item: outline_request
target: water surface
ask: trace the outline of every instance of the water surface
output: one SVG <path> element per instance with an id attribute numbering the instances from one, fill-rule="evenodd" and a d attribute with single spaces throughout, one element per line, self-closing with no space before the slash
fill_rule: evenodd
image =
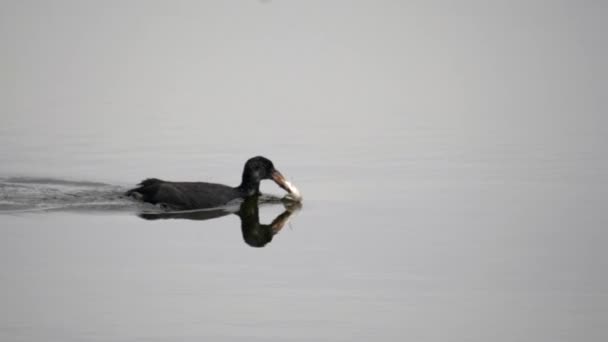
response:
<path id="1" fill-rule="evenodd" d="M 2 58 L 0 109 L 0 340 L 13 341 L 398 341 L 604 341 L 608 335 L 607 216 L 608 175 L 605 80 L 605 10 L 592 4 L 464 6 L 455 8 L 443 4 L 279 2 L 207 3 L 86 4 L 58 2 L 33 5 L 14 2 L 1 5 L 0 36 L 7 52 Z M 123 191 L 146 177 L 238 185 L 244 161 L 258 154 L 266 156 L 304 193 L 303 208 L 293 211 L 280 202 L 258 205 L 247 220 L 237 214 L 241 206 L 212 219 L 178 217 L 147 220 L 139 215 L 148 208 L 121 197 Z M 281 197 L 282 189 L 267 181 L 261 191 Z M 287 211 L 289 218 L 278 230 L 274 224 Z"/>

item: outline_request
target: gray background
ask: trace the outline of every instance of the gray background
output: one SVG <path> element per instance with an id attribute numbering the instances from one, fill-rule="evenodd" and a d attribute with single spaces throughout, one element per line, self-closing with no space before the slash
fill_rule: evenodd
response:
<path id="1" fill-rule="evenodd" d="M 3 213 L 0 217 L 0 338 L 7 341 L 160 340 L 313 340 L 536 341 L 605 341 L 608 313 L 606 264 L 607 126 L 607 5 L 601 1 L 410 2 L 402 1 L 1 1 L 0 12 L 0 178 L 19 176 L 99 181 L 126 187 L 148 176 L 179 180 L 203 180 L 237 185 L 244 160 L 259 153 L 268 157 L 304 192 L 304 210 L 265 249 L 252 249 L 242 243 L 236 215 L 212 221 L 143 221 L 130 212 L 86 213 Z M 270 221 L 282 208 L 265 208 L 261 217 Z M 263 184 L 262 191 L 281 193 L 274 184 Z M 2 201 L 10 205 L 11 195 L 2 192 Z"/>

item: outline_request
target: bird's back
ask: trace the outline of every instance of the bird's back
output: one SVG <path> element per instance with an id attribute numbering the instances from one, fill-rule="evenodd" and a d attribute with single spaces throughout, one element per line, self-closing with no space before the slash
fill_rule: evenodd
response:
<path id="1" fill-rule="evenodd" d="M 142 181 L 137 188 L 130 190 L 125 194 L 139 198 L 145 202 L 156 204 L 161 204 L 173 209 L 181 210 L 211 208 L 221 206 L 241 196 L 240 192 L 236 189 L 225 185 L 212 183 L 198 182 L 169 182 L 153 178 Z"/>

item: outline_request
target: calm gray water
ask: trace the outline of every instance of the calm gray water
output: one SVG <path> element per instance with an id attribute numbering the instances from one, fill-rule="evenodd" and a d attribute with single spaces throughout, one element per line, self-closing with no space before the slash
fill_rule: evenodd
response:
<path id="1" fill-rule="evenodd" d="M 59 1 L 32 3 L 4 1 L 0 6 L 0 72 L 0 214 L 0 341 L 495 341 L 605 341 L 608 336 L 608 232 L 608 157 L 606 8 L 598 2 L 462 4 L 386 2 L 108 2 L 88 3 Z M 138 215 L 149 208 L 120 197 L 120 193 L 145 177 L 238 184 L 244 161 L 258 154 L 266 156 L 300 189 L 305 199 L 299 211 L 274 202 L 259 205 L 259 224 L 250 230 L 242 228 L 241 218 L 233 213 L 210 220 L 171 219 L 145 220 Z M 262 248 L 251 247 L 247 240 L 286 212 L 288 221 Z M 280 196 L 283 190 L 267 181 L 261 191 Z"/>

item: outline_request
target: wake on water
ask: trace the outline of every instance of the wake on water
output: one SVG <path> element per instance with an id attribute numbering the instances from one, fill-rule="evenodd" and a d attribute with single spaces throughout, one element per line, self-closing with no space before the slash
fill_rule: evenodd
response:
<path id="1" fill-rule="evenodd" d="M 43 178 L 12 177 L 14 178 L 0 178 L 0 213 L 8 213 L 29 212 L 53 210 L 121 210 L 132 211 L 138 208 L 137 203 L 124 196 L 125 188 L 118 186 L 95 182 L 85 182 Z"/>

